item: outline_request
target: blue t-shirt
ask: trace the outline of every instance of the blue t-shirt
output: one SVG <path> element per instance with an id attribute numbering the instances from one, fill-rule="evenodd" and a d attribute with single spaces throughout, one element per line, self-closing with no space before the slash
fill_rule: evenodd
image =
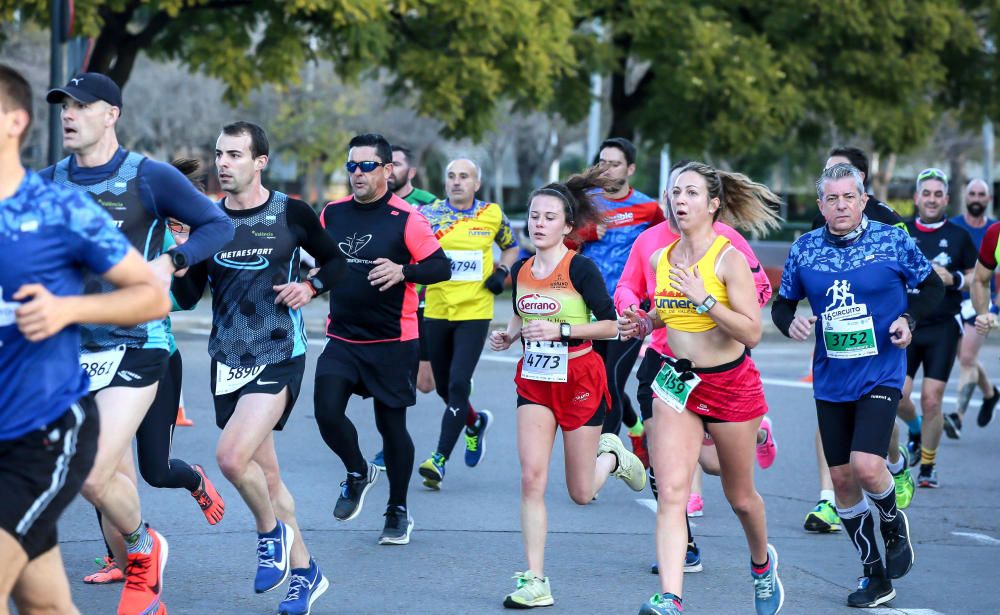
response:
<path id="1" fill-rule="evenodd" d="M 581 253 L 594 261 L 600 270 L 605 281 L 609 294 L 613 296 L 634 242 L 641 232 L 664 220 L 663 212 L 655 199 L 633 189 L 625 198 L 618 200 L 610 199 L 598 191 L 592 197 L 596 205 L 603 210 L 604 223 L 606 227 L 606 233 L 600 240 L 584 242 Z"/>
<path id="2" fill-rule="evenodd" d="M 950 218 L 950 221 L 966 230 L 969 234 L 976 248 L 977 252 L 981 246 L 987 230 L 996 220 L 990 218 L 986 218 L 986 224 L 978 228 L 970 226 L 966 221 L 962 214 Z M 992 304 L 992 298 L 996 293 L 995 277 L 991 276 L 990 281 L 990 285 L 991 291 L 990 295 Z M 970 298 L 970 293 L 967 291 L 962 291 L 963 300 Z"/>
<path id="3" fill-rule="evenodd" d="M 890 324 L 908 309 L 907 289 L 917 287 L 932 270 L 931 264 L 903 229 L 871 221 L 862 236 L 848 246 L 836 247 L 825 238 L 825 229 L 814 230 L 800 237 L 792 246 L 784 266 L 780 291 L 782 297 L 795 301 L 808 299 L 817 321 L 815 333 L 817 337 L 813 363 L 814 398 L 834 402 L 849 402 L 857 400 L 878 385 L 902 389 L 905 375 L 906 351 L 891 344 L 889 330 Z"/>
<path id="4" fill-rule="evenodd" d="M 79 365 L 80 337 L 78 327 L 70 326 L 42 342 L 30 342 L 22 336 L 14 319 L 14 310 L 20 305 L 11 299 L 22 285 L 40 283 L 55 296 L 81 295 L 85 268 L 101 275 L 120 262 L 128 251 L 129 243 L 103 208 L 82 193 L 52 184 L 29 170 L 24 179 L 13 196 L 0 201 L 0 382 L 0 440 L 15 439 L 56 419 L 88 392 L 89 379 Z"/>

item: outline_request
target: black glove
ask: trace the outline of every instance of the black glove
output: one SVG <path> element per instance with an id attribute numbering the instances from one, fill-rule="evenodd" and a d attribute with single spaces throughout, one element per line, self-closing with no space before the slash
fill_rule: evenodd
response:
<path id="1" fill-rule="evenodd" d="M 505 280 L 509 273 L 509 269 L 501 264 L 484 282 L 484 286 L 495 295 L 499 295 L 504 289 Z"/>

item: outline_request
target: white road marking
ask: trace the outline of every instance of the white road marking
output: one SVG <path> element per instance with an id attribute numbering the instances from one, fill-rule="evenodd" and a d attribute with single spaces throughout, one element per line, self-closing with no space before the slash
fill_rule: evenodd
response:
<path id="1" fill-rule="evenodd" d="M 951 532 L 952 535 L 966 537 L 985 545 L 996 546 L 1000 545 L 1000 540 L 984 534 L 968 532 Z"/>
<path id="2" fill-rule="evenodd" d="M 875 608 L 866 612 L 876 615 L 944 615 L 941 613 L 932 609 L 920 609 L 892 608 Z"/>

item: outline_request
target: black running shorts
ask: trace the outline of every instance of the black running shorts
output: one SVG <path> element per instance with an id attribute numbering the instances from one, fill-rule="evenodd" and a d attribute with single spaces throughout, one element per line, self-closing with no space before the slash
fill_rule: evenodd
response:
<path id="1" fill-rule="evenodd" d="M 288 397 L 285 409 L 273 430 L 281 431 L 289 417 L 299 394 L 305 367 L 305 354 L 275 364 L 267 365 L 254 379 L 235 391 L 220 395 L 216 395 L 218 367 L 217 361 L 212 361 L 210 383 L 214 401 L 217 427 L 224 428 L 235 411 L 240 398 L 244 395 L 258 393 L 276 395 L 287 387 Z"/>
<path id="2" fill-rule="evenodd" d="M 352 343 L 330 337 L 326 346 L 317 361 L 316 378 L 326 375 L 334 375 L 345 379 L 353 384 L 353 393 L 366 398 L 372 397 L 388 407 L 405 408 L 416 404 L 416 376 L 419 360 L 419 345 L 416 339 L 403 342 Z"/>
<path id="3" fill-rule="evenodd" d="M 169 357 L 169 351 L 161 349 L 145 349 L 127 348 L 125 353 L 111 382 L 105 388 L 117 387 L 138 388 L 143 388 L 159 382 L 163 377 L 166 371 Z M 92 395 L 103 389 L 95 389 L 90 392 Z"/>
<path id="4" fill-rule="evenodd" d="M 922 364 L 924 377 L 947 382 L 957 356 L 957 351 L 963 331 L 962 325 L 952 318 L 945 321 L 924 327 L 918 327 L 913 333 L 913 340 L 907 348 L 907 375 L 912 378 Z"/>
<path id="5" fill-rule="evenodd" d="M 99 416 L 93 401 L 89 396 L 81 399 L 62 415 L 47 425 L 13 440 L 0 441 L 0 480 L 4 493 L 0 507 L 0 527 L 19 541 L 30 561 L 45 553 L 57 545 L 57 522 L 63 512 L 77 495 L 92 467 L 96 453 L 99 431 Z"/>
<path id="6" fill-rule="evenodd" d="M 664 361 L 663 356 L 651 348 L 647 348 L 645 355 L 640 363 L 639 367 L 636 374 L 638 382 L 638 387 L 636 396 L 640 409 L 641 417 L 644 422 L 652 418 L 653 412 L 653 395 L 651 386 L 656 376 L 662 367 Z"/>
<path id="7" fill-rule="evenodd" d="M 887 455 L 891 435 L 901 394 L 900 390 L 884 386 L 877 386 L 855 402 L 833 402 L 816 399 L 819 430 L 827 463 L 831 468 L 849 463 L 852 451 L 864 452 L 883 457 Z"/>

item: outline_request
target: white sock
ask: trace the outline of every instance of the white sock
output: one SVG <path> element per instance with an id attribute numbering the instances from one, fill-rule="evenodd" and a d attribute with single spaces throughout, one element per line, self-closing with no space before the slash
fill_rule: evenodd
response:
<path id="1" fill-rule="evenodd" d="M 825 500 L 833 504 L 835 501 L 834 490 L 821 490 L 820 495 L 820 500 Z"/>
<path id="2" fill-rule="evenodd" d="M 905 465 L 905 461 L 902 455 L 900 455 L 896 463 L 889 462 L 888 456 L 886 460 L 886 465 L 891 474 L 897 474 L 901 472 Z"/>

